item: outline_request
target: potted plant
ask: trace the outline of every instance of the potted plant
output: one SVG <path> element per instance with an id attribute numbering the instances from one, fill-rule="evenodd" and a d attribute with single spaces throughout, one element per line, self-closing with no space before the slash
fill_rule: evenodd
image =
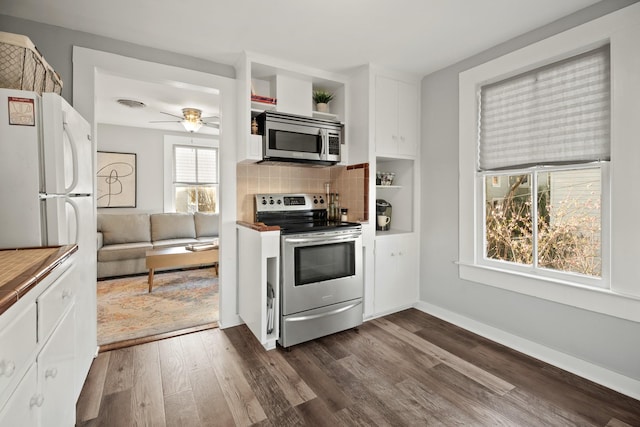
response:
<path id="1" fill-rule="evenodd" d="M 328 104 L 334 97 L 334 95 L 324 90 L 314 90 L 313 93 L 313 99 L 316 104 L 316 108 L 318 112 L 323 112 L 328 113 Z"/>

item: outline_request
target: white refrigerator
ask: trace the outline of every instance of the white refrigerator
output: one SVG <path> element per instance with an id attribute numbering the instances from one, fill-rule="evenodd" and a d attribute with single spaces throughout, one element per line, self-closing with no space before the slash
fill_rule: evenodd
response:
<path id="1" fill-rule="evenodd" d="M 94 145 L 91 139 L 91 125 L 58 94 L 46 93 L 41 96 L 34 92 L 6 89 L 0 89 L 0 248 L 16 248 L 78 244 L 74 277 L 78 282 L 76 300 L 76 344 L 81 356 L 78 361 L 77 388 L 81 386 L 97 348 L 96 329 L 96 237 L 94 185 Z"/>

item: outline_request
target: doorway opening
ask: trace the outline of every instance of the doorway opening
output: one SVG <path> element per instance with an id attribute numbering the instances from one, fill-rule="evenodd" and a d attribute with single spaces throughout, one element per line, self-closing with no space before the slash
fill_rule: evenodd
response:
<path id="1" fill-rule="evenodd" d="M 221 229 L 222 217 L 235 215 L 235 164 L 225 166 L 224 155 L 235 160 L 235 150 L 225 150 L 220 130 L 227 129 L 226 136 L 233 138 L 235 125 L 222 118 L 223 105 L 229 112 L 236 103 L 228 101 L 235 98 L 235 87 L 231 79 L 208 75 L 203 85 L 202 73 L 151 63 L 81 48 L 74 48 L 74 105 L 94 126 L 93 132 L 96 151 L 135 152 L 137 160 L 136 203 L 135 207 L 113 209 L 103 208 L 97 210 L 96 218 L 102 215 L 157 214 L 175 211 L 167 208 L 168 195 L 166 182 L 174 180 L 170 172 L 174 159 L 166 155 L 163 148 L 166 137 L 205 140 L 220 151 L 219 183 L 230 181 L 229 191 L 217 191 L 219 243 L 220 276 L 215 275 L 212 267 L 174 270 L 157 274 L 154 279 L 154 290 L 150 294 L 157 300 L 144 310 L 148 316 L 169 317 L 170 331 L 160 331 L 150 327 L 144 334 L 123 341 L 107 342 L 99 337 L 100 351 L 122 343 L 130 345 L 174 335 L 217 326 L 224 310 L 220 289 L 225 287 L 225 270 L 231 289 L 235 275 L 235 259 L 228 263 L 223 260 L 235 251 L 235 233 L 226 233 Z M 197 133 L 187 133 L 179 121 L 169 120 L 162 124 L 150 123 L 156 121 L 128 110 L 122 122 L 118 122 L 114 117 L 115 108 L 127 108 L 116 101 L 133 98 L 154 108 L 147 109 L 147 114 L 172 114 L 177 107 L 183 108 L 190 106 L 203 111 L 203 115 L 220 117 L 219 130 L 202 129 Z M 182 322 L 188 316 L 163 312 L 160 294 L 173 288 L 178 294 L 177 299 L 204 305 L 206 314 L 189 325 Z M 135 283 L 147 281 L 146 271 L 137 271 L 138 275 L 101 279 L 96 286 L 97 330 L 99 321 L 119 318 L 122 314 L 110 315 L 100 308 L 101 289 L 106 282 L 114 288 L 117 281 L 122 288 L 127 284 L 146 292 L 146 287 Z M 209 280 L 208 288 L 215 288 L 208 299 L 200 296 L 200 285 Z M 235 307 L 235 293 L 227 292 L 227 300 Z M 152 324 L 148 318 L 140 322 L 143 327 Z M 132 87 L 142 89 L 140 95 L 131 91 Z M 196 309 L 186 309 L 189 314 L 196 313 Z M 147 67 L 146 71 L 139 66 L 141 62 Z M 217 88 L 216 81 L 221 83 L 222 90 Z M 173 246 L 187 246 L 177 242 Z"/>

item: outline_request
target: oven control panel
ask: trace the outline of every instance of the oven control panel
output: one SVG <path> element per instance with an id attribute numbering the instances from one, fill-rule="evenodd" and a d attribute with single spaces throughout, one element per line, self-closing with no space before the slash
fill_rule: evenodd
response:
<path id="1" fill-rule="evenodd" d="M 255 199 L 256 212 L 294 211 L 322 209 L 326 209 L 327 205 L 324 195 L 316 194 L 256 194 Z"/>

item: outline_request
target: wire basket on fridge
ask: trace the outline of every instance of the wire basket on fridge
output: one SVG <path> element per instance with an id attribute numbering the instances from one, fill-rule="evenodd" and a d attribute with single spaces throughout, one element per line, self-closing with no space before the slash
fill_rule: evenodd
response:
<path id="1" fill-rule="evenodd" d="M 6 88 L 33 91 L 38 93 L 49 92 L 61 94 L 63 84 L 61 78 L 45 60 L 28 37 L 12 33 L 0 32 L 0 88 Z"/>

